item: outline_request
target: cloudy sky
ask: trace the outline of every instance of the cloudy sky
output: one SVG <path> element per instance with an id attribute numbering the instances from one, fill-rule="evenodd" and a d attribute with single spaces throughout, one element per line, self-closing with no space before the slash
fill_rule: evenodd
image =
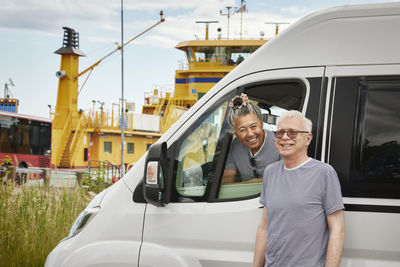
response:
<path id="1" fill-rule="evenodd" d="M 20 100 L 19 113 L 45 117 L 49 116 L 49 104 L 53 109 L 56 102 L 58 81 L 55 74 L 59 67 L 61 57 L 53 52 L 62 46 L 63 27 L 67 26 L 79 32 L 80 40 L 80 48 L 87 56 L 80 58 L 80 72 L 116 48 L 116 42 L 121 42 L 121 0 L 0 0 L 0 82 L 2 90 L 11 77 L 15 86 L 9 86 L 13 97 Z M 154 87 L 173 88 L 175 70 L 179 67 L 179 63 L 185 58 L 183 52 L 174 48 L 178 42 L 195 38 L 204 38 L 204 25 L 194 23 L 199 20 L 216 20 L 220 23 L 210 25 L 210 38 L 217 38 L 217 27 L 222 27 L 223 38 L 227 36 L 227 16 L 220 16 L 220 10 L 226 14 L 228 6 L 240 7 L 240 0 L 154 0 L 150 1 L 136 0 L 124 0 L 124 37 L 125 41 L 140 33 L 158 21 L 160 9 L 164 12 L 165 22 L 126 46 L 124 50 L 125 98 L 130 102 L 136 102 L 136 112 L 140 112 L 145 92 L 151 91 Z M 354 0 L 350 1 L 338 0 L 247 0 L 247 12 L 243 16 L 243 38 L 259 38 L 261 31 L 265 33 L 265 38 L 273 37 L 275 26 L 264 23 L 272 21 L 293 22 L 317 10 L 338 5 L 377 2 L 385 1 Z M 117 52 L 96 67 L 79 95 L 78 106 L 83 109 L 93 108 L 92 100 L 105 101 L 105 109 L 111 110 L 113 105 L 121 96 L 121 54 Z M 234 14 L 230 21 L 230 38 L 239 38 L 240 22 L 240 14 Z M 79 81 L 80 86 L 84 83 L 86 77 L 82 76 Z M 282 24 L 281 31 L 286 27 Z"/>

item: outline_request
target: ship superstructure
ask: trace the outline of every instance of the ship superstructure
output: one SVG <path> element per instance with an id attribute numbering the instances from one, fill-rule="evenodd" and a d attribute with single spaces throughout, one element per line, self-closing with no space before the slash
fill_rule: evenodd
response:
<path id="1" fill-rule="evenodd" d="M 175 86 L 173 95 L 168 92 L 164 93 L 157 89 L 152 94 L 145 96 L 145 103 L 142 107 L 142 113 L 158 115 L 162 118 L 160 128 L 162 133 L 171 127 L 173 123 L 177 121 L 183 113 L 193 105 L 215 85 L 220 80 L 247 57 L 267 41 L 263 39 L 238 39 L 222 40 L 221 38 L 210 40 L 208 37 L 208 26 L 206 29 L 206 38 L 202 40 L 191 40 L 178 43 L 175 47 L 185 53 L 186 57 L 186 61 L 180 65 L 180 69 L 176 70 L 175 79 Z"/>

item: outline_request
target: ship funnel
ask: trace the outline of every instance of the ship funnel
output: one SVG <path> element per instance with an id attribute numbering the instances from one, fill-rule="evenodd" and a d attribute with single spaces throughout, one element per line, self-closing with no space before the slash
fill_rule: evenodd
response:
<path id="1" fill-rule="evenodd" d="M 72 47 L 78 49 L 79 49 L 79 33 L 74 30 L 74 29 L 66 27 L 63 27 L 64 31 L 63 46 L 64 47 Z"/>
<path id="2" fill-rule="evenodd" d="M 80 56 L 85 56 L 85 54 L 80 50 L 79 49 L 79 33 L 74 30 L 74 29 L 67 27 L 63 27 L 64 31 L 63 43 L 61 48 L 54 52 L 57 54 L 72 54 Z"/>

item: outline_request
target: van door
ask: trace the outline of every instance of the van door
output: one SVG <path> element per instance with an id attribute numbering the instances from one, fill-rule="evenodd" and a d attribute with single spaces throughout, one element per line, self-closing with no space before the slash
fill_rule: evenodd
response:
<path id="1" fill-rule="evenodd" d="M 262 109 L 265 129 L 273 132 L 276 128 L 276 118 L 284 111 L 290 109 L 301 110 L 314 120 L 313 128 L 317 135 L 322 129 L 319 124 L 324 116 L 320 102 L 324 99 L 326 88 L 323 77 L 324 68 L 309 68 L 268 71 L 245 76 L 222 89 L 212 97 L 189 118 L 178 132 L 183 132 L 178 136 L 173 136 L 168 142 L 168 154 L 173 158 L 170 162 L 167 180 L 173 181 L 169 196 L 169 203 L 162 208 L 147 204 L 145 215 L 142 245 L 139 262 L 141 266 L 252 266 L 255 235 L 262 211 L 259 200 L 262 184 L 259 183 L 221 185 L 221 178 L 233 136 L 229 133 L 226 119 L 229 100 L 237 94 L 246 93 L 252 101 L 256 102 Z M 314 156 L 318 156 L 321 152 L 318 136 L 309 151 Z"/>
<path id="2" fill-rule="evenodd" d="M 344 256 L 341 266 L 399 266 L 400 258 L 400 117 L 400 65 L 380 65 L 378 66 L 355 66 L 328 68 L 326 73 L 329 77 L 328 94 L 330 98 L 327 114 L 324 135 L 326 147 L 323 148 L 323 157 L 336 169 L 341 183 L 345 206 L 345 216 L 346 232 Z"/>

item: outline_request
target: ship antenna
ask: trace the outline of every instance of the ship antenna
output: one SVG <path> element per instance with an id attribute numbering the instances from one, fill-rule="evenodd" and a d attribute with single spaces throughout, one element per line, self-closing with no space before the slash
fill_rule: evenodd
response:
<path id="1" fill-rule="evenodd" d="M 227 6 L 226 9 L 227 9 L 227 13 L 223 13 L 221 9 L 220 11 L 220 15 L 225 16 L 227 16 L 228 23 L 227 32 L 227 38 L 229 41 L 229 27 L 230 15 L 233 15 L 234 13 L 235 12 L 230 13 L 232 12 L 230 11 L 232 7 L 231 6 Z"/>
<path id="2" fill-rule="evenodd" d="M 265 24 L 274 24 L 275 26 L 275 35 L 278 35 L 279 31 L 279 25 L 286 24 L 290 24 L 287 22 L 265 22 Z"/>
<path id="3" fill-rule="evenodd" d="M 4 86 L 4 98 L 8 99 L 10 95 L 9 95 L 10 93 L 13 98 L 11 91 L 8 86 L 11 85 L 11 86 L 15 86 L 11 78 L 8 79 L 10 80 L 6 82 Z"/>
<path id="4" fill-rule="evenodd" d="M 217 23 L 220 21 L 196 21 L 196 23 L 204 23 L 206 26 L 205 40 L 208 40 L 209 24 L 212 23 Z"/>
<path id="5" fill-rule="evenodd" d="M 241 4 L 240 8 L 236 9 L 236 11 L 234 12 L 238 13 L 240 12 L 241 13 L 240 24 L 240 39 L 242 39 L 242 29 L 243 13 L 246 12 L 247 12 L 245 0 L 241 0 Z"/>

